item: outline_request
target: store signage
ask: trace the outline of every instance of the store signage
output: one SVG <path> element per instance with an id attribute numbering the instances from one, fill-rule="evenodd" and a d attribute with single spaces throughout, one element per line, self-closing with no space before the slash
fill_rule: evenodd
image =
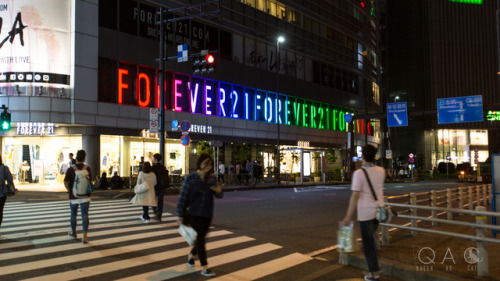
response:
<path id="1" fill-rule="evenodd" d="M 202 125 L 191 124 L 190 129 L 189 127 L 189 132 L 192 133 L 193 133 L 212 134 L 213 130 L 212 131 L 212 126 Z"/>
<path id="2" fill-rule="evenodd" d="M 0 82 L 15 82 L 46 83 L 69 84 L 71 49 L 70 25 L 71 21 L 71 1 L 63 0 L 17 0 L 15 1 L 2 1 L 0 8 L 0 42 Z"/>
<path id="3" fill-rule="evenodd" d="M 34 135 L 40 135 L 38 136 L 47 135 L 54 135 L 54 124 L 52 123 L 47 123 L 27 122 L 19 122 L 17 125 L 17 135 L 27 136 Z"/>
<path id="4" fill-rule="evenodd" d="M 310 142 L 308 141 L 298 141 L 297 144 L 298 147 L 310 147 Z"/>
<path id="5" fill-rule="evenodd" d="M 500 111 L 488 111 L 486 118 L 486 120 L 491 121 L 500 121 Z"/>
<path id="6" fill-rule="evenodd" d="M 186 112 L 194 114 L 201 114 L 253 121 L 257 121 L 276 124 L 278 119 L 280 124 L 319 129 L 339 131 L 347 131 L 347 124 L 344 117 L 347 112 L 351 114 L 352 110 L 338 106 L 282 94 L 278 95 L 273 92 L 256 89 L 183 74 L 174 73 L 165 75 L 172 78 L 167 80 L 167 108 L 177 112 Z M 118 104 L 125 104 L 138 105 L 142 107 L 158 107 L 159 95 L 159 86 L 153 87 L 151 81 L 156 81 L 156 72 L 141 72 L 141 67 L 137 73 L 130 71 L 128 66 L 124 68 L 119 68 L 117 72 Z M 373 135 L 373 123 L 362 120 L 357 120 L 353 124 L 353 132 L 357 133 Z"/>

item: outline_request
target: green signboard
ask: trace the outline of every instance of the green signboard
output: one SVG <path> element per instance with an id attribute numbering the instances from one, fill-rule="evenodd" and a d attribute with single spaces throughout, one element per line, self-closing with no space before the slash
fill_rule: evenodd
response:
<path id="1" fill-rule="evenodd" d="M 486 120 L 491 121 L 500 121 L 500 111 L 488 111 L 488 113 L 486 117 Z"/>
<path id="2" fill-rule="evenodd" d="M 483 0 L 448 0 L 451 2 L 463 3 L 468 4 L 477 4 L 479 5 L 483 3 Z"/>

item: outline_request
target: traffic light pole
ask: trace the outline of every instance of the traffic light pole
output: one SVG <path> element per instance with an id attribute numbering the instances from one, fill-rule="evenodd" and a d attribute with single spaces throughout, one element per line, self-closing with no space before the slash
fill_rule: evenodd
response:
<path id="1" fill-rule="evenodd" d="M 165 22 L 166 10 L 160 7 L 160 46 L 159 77 L 160 101 L 160 114 L 159 127 L 160 131 L 159 135 L 160 153 L 162 157 L 161 164 L 165 163 L 165 117 L 165 81 L 165 50 L 166 46 L 165 41 Z"/>

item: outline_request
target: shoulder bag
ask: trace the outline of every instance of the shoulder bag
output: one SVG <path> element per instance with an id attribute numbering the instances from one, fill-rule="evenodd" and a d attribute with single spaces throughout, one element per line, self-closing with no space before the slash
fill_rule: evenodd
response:
<path id="1" fill-rule="evenodd" d="M 379 222 L 384 223 L 388 223 L 392 219 L 393 213 L 390 207 L 391 206 L 377 206 L 376 209 L 376 218 Z M 371 182 L 367 172 L 363 167 L 362 169 L 366 177 L 374 198 L 377 203 L 378 199 Z"/>
<path id="2" fill-rule="evenodd" d="M 5 174 L 5 166 L 3 166 L 3 173 L 4 183 L 2 187 L 2 193 L 6 196 L 12 196 L 16 194 L 16 192 L 15 188 L 11 185 L 10 184 L 6 179 Z"/>

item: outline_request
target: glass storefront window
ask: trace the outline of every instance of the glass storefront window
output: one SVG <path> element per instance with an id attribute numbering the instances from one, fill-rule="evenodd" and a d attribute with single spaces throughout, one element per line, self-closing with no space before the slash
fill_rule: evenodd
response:
<path id="1" fill-rule="evenodd" d="M 187 167 L 185 167 L 186 163 L 186 148 L 179 143 L 167 143 L 166 146 L 165 165 L 170 174 L 185 174 Z"/>
<path id="2" fill-rule="evenodd" d="M 115 171 L 120 175 L 120 161 L 121 159 L 120 154 L 122 141 L 120 136 L 109 136 L 103 135 L 100 139 L 101 144 L 100 155 L 100 164 L 101 166 L 99 176 L 101 176 L 103 172 L 106 172 L 107 177 L 111 177 Z"/>
<path id="3" fill-rule="evenodd" d="M 3 158 L 4 164 L 8 166 L 17 182 L 24 183 L 32 183 L 36 182 L 43 183 L 47 181 L 56 181 L 62 184 L 63 178 L 63 174 L 69 166 L 69 153 L 76 155 L 77 150 L 82 149 L 82 140 L 81 136 L 48 136 L 46 137 L 5 137 L 3 141 Z"/>

